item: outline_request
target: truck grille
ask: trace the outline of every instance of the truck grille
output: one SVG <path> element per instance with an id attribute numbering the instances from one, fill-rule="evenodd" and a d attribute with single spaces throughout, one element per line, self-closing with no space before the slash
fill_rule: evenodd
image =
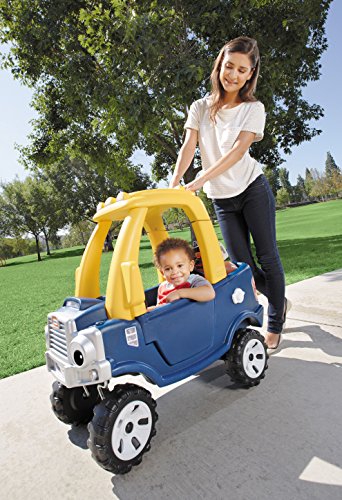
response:
<path id="1" fill-rule="evenodd" d="M 48 322 L 49 332 L 49 344 L 51 349 L 55 351 L 59 354 L 67 358 L 68 356 L 67 344 L 65 326 L 62 322 L 58 321 L 56 317 L 52 317 L 54 318 L 49 318 Z"/>

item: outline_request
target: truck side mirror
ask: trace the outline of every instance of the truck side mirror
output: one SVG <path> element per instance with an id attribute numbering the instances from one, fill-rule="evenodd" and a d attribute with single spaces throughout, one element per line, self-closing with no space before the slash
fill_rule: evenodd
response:
<path id="1" fill-rule="evenodd" d="M 140 272 L 139 267 L 136 262 L 132 261 L 121 263 L 121 268 L 127 303 L 131 308 L 132 306 L 136 315 L 142 314 L 141 307 L 136 306 L 143 306 L 145 311 L 145 295 L 141 276 Z"/>

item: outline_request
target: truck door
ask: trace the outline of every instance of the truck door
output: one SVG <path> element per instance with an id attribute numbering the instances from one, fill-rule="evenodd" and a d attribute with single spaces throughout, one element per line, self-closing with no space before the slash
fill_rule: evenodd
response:
<path id="1" fill-rule="evenodd" d="M 210 349 L 213 343 L 214 333 L 214 310 L 215 300 L 207 302 L 197 302 L 186 299 L 182 299 L 172 303 L 161 306 L 137 318 L 141 322 L 146 344 L 155 343 L 156 347 L 165 360 L 170 365 L 174 365 L 182 362 L 199 354 L 203 351 Z"/>

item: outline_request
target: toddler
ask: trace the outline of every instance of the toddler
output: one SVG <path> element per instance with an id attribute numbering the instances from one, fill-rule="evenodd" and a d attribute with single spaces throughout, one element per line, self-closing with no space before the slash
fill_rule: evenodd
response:
<path id="1" fill-rule="evenodd" d="M 206 279 L 199 275 L 192 273 L 195 263 L 195 257 L 194 252 L 190 245 L 184 240 L 177 238 L 168 238 L 158 245 L 155 252 L 154 263 L 166 280 L 159 285 L 158 293 L 157 306 L 172 302 L 182 298 L 190 299 L 201 302 L 213 300 L 215 296 L 215 292 L 211 284 Z M 154 309 L 152 305 L 148 310 Z"/>

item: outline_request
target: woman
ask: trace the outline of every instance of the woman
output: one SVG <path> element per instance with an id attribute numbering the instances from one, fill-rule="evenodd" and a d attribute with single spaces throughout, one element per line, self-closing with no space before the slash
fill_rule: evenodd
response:
<path id="1" fill-rule="evenodd" d="M 256 40 L 246 37 L 239 37 L 227 43 L 221 50 L 214 64 L 211 75 L 212 91 L 209 96 L 194 102 L 191 106 L 185 126 L 186 130 L 186 137 L 179 154 L 170 187 L 176 187 L 191 163 L 198 141 L 200 147 L 203 170 L 200 176 L 185 186 L 189 190 L 196 191 L 203 187 L 208 197 L 212 199 L 220 226 L 231 260 L 247 262 L 251 267 L 258 290 L 268 298 L 268 324 L 265 341 L 269 349 L 276 349 L 280 343 L 281 333 L 286 317 L 287 301 L 284 296 L 285 288 L 284 274 L 277 247 L 275 232 L 275 204 L 273 194 L 258 162 L 249 155 L 249 149 L 252 143 L 262 139 L 265 122 L 265 112 L 263 104 L 254 97 L 260 66 L 259 52 Z M 255 262 L 251 251 L 250 234 L 253 237 L 259 268 Z"/>

